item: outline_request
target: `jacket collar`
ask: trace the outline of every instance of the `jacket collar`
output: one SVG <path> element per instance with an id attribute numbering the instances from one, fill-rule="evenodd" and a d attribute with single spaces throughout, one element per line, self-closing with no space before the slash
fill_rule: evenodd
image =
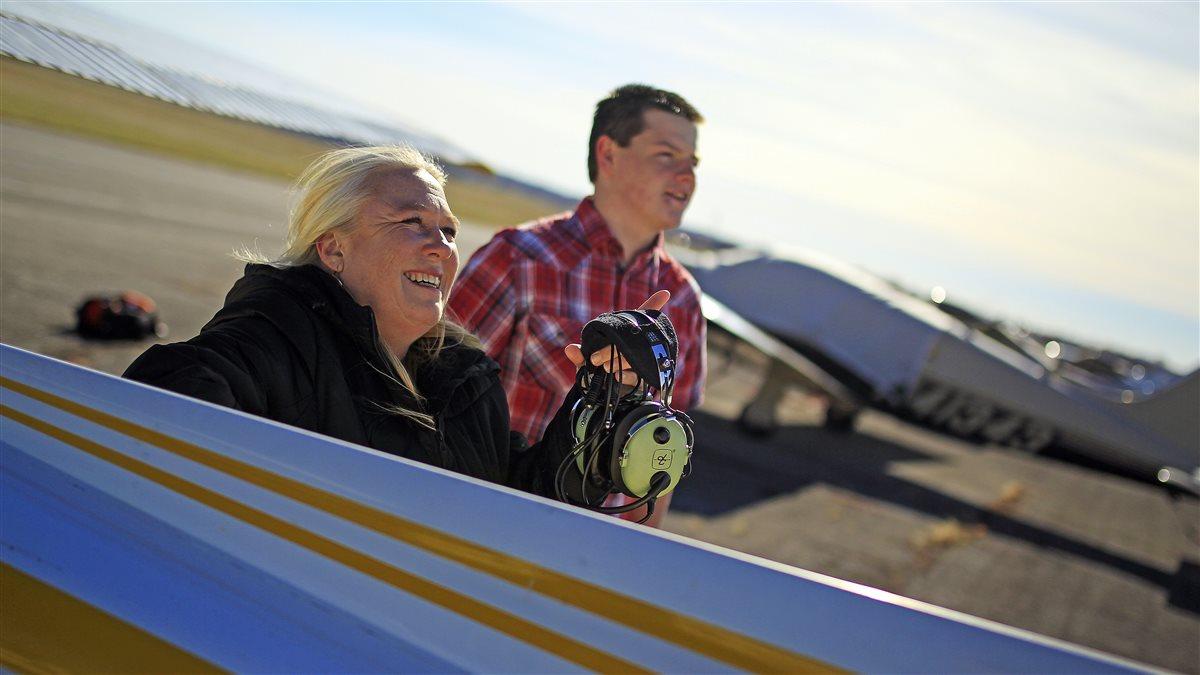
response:
<path id="1" fill-rule="evenodd" d="M 283 292 L 331 323 L 340 331 L 350 337 L 358 348 L 366 354 L 380 355 L 377 343 L 377 331 L 373 311 L 368 307 L 358 304 L 333 275 L 314 265 L 282 267 L 259 264 L 247 264 L 243 278 L 236 282 L 226 299 L 226 306 L 264 291 Z"/>
<path id="2" fill-rule="evenodd" d="M 227 307 L 262 290 L 282 291 L 301 303 L 348 337 L 365 359 L 382 372 L 391 372 L 391 367 L 383 353 L 374 314 L 370 307 L 359 305 L 333 275 L 314 265 L 277 268 L 269 265 L 247 264 L 243 278 L 236 282 L 226 299 Z M 428 399 L 430 411 L 451 413 L 474 401 L 482 391 L 477 385 L 467 386 L 471 381 L 498 369 L 497 365 L 481 351 L 462 345 L 447 345 L 440 351 L 437 359 L 422 366 L 413 375 L 419 392 Z"/>

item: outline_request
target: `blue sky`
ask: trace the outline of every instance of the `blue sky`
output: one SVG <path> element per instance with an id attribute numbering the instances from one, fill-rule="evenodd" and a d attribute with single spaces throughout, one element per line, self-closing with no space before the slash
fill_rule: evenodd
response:
<path id="1" fill-rule="evenodd" d="M 282 73 L 271 85 L 301 97 L 382 114 L 436 132 L 502 170 L 574 195 L 586 194 L 586 140 L 593 102 L 616 85 L 639 80 L 678 90 L 709 118 L 700 135 L 700 183 L 688 225 L 755 244 L 816 248 L 917 288 L 942 285 L 952 300 L 1048 330 L 1193 367 L 1200 361 L 1200 16 L 1197 2 L 844 4 L 838 3 L 96 3 L 88 7 L 183 37 L 204 49 L 165 49 L 160 55 L 193 70 L 212 71 L 216 52 L 262 67 L 262 72 L 226 65 L 229 77 L 271 79 L 264 72 Z"/>

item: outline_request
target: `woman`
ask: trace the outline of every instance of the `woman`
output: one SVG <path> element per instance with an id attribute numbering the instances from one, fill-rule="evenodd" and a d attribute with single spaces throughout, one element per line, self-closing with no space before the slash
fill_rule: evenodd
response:
<path id="1" fill-rule="evenodd" d="M 444 194 L 445 175 L 438 166 L 410 147 L 386 147 L 338 149 L 319 158 L 297 181 L 299 201 L 290 215 L 285 251 L 277 260 L 252 259 L 227 296 L 224 307 L 188 342 L 150 347 L 124 374 L 128 378 L 408 458 L 551 497 L 554 472 L 572 444 L 561 420 L 533 449 L 509 429 L 509 415 L 496 364 L 480 351 L 478 340 L 445 318 L 444 310 L 459 264 L 455 241 L 458 225 Z M 657 293 L 644 307 L 660 308 L 666 298 Z M 573 345 L 567 353 L 578 365 L 583 359 Z M 608 356 L 597 352 L 596 364 Z"/>

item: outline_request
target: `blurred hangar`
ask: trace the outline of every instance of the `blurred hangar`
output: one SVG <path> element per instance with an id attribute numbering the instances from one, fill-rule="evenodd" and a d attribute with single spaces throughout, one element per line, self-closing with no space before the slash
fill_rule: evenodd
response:
<path id="1" fill-rule="evenodd" d="M 454 164 L 483 166 L 464 151 L 449 142 L 413 128 L 361 119 L 198 76 L 179 72 L 141 61 L 110 45 L 6 12 L 0 12 L 0 54 L 182 106 L 348 144 L 390 143 L 402 138 L 419 149 Z"/>
<path id="2" fill-rule="evenodd" d="M 557 193 L 532 184 L 493 172 L 491 168 L 458 145 L 425 131 L 390 119 L 376 119 L 365 113 L 357 115 L 162 66 L 138 58 L 111 44 L 6 9 L 0 12 L 0 56 L 60 72 L 190 109 L 280 130 L 335 146 L 406 143 L 439 159 L 448 173 L 458 181 L 488 189 L 486 202 L 512 208 L 498 193 L 517 193 L 557 208 L 566 208 L 574 202 Z M 19 97 L 7 96 L 4 115 L 20 119 L 27 112 L 38 118 L 46 112 L 11 109 Z M 21 85 L 10 76 L 5 86 L 10 90 Z M 23 8 L 22 12 L 38 9 L 38 5 Z"/>

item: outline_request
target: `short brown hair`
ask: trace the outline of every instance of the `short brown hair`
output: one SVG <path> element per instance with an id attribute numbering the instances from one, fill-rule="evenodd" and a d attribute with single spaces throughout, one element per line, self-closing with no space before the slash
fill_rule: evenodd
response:
<path id="1" fill-rule="evenodd" d="M 596 143 L 602 135 L 610 136 L 620 147 L 627 147 L 632 139 L 644 130 L 643 112 L 648 109 L 657 109 L 682 117 L 695 124 L 704 122 L 702 115 L 679 94 L 641 84 L 628 84 L 614 90 L 597 104 L 589 141 L 588 162 L 589 179 L 594 183 L 597 176 L 597 163 L 595 155 Z"/>

